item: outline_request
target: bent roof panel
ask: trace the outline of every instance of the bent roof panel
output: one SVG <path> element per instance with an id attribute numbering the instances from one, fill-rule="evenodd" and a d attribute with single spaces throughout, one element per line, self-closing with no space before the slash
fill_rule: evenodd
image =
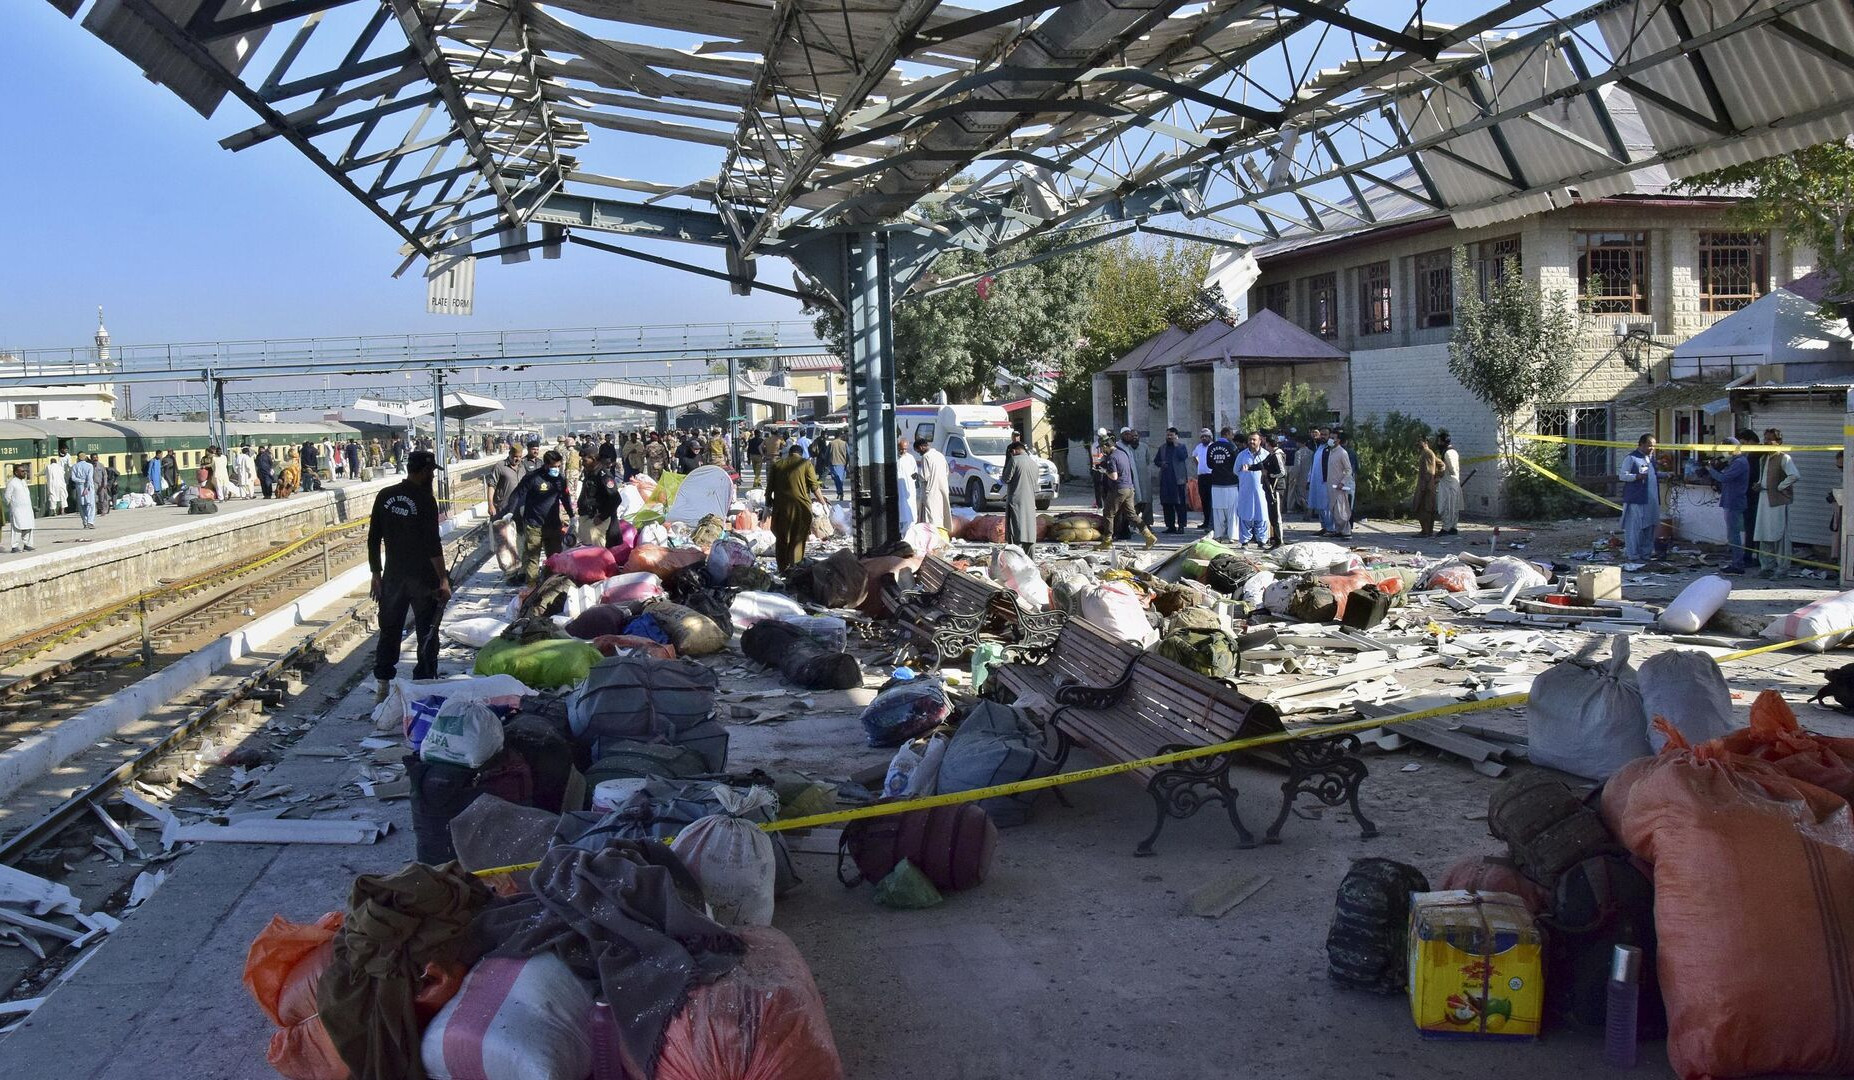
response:
<path id="1" fill-rule="evenodd" d="M 1349 359 L 1347 353 L 1270 310 L 1264 309 L 1221 334 L 1197 343 L 1187 350 L 1178 350 L 1176 360 L 1190 367 L 1227 359 L 1242 361 L 1260 360 L 1291 363 L 1323 362 Z"/>

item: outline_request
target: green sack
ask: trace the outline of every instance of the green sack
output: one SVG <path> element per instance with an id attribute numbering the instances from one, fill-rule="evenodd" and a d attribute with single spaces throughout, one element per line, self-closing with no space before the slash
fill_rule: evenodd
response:
<path id="1" fill-rule="evenodd" d="M 478 651 L 473 671 L 477 675 L 510 674 L 532 689 L 556 689 L 571 686 L 585 681 L 592 667 L 603 655 L 588 643 L 572 639 L 544 640 L 521 645 L 498 637 Z"/>
<path id="2" fill-rule="evenodd" d="M 1220 630 L 1192 629 L 1179 629 L 1167 634 L 1156 646 L 1158 654 L 1204 675 L 1216 678 L 1230 678 L 1234 676 L 1237 666 L 1235 650 L 1228 635 Z"/>
<path id="3" fill-rule="evenodd" d="M 943 896 L 930 880 L 910 861 L 904 859 L 878 883 L 875 889 L 875 902 L 886 907 L 903 910 L 923 909 L 943 903 Z"/>

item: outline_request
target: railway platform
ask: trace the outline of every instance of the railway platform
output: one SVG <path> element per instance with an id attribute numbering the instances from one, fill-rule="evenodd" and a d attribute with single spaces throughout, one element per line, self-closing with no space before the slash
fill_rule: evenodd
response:
<path id="1" fill-rule="evenodd" d="M 373 479 L 333 482 L 314 492 L 299 492 L 286 499 L 242 499 L 225 501 L 213 515 L 193 515 L 182 507 L 158 506 L 113 511 L 96 517 L 96 529 L 84 530 L 76 513 L 38 519 L 35 552 L 0 553 L 0 644 L 53 627 L 75 616 L 127 600 L 158 586 L 238 564 L 332 526 L 366 516 L 376 492 L 399 481 L 401 475 L 388 472 Z M 452 499 L 472 502 L 482 494 L 481 478 L 494 462 L 478 457 L 451 466 Z"/>

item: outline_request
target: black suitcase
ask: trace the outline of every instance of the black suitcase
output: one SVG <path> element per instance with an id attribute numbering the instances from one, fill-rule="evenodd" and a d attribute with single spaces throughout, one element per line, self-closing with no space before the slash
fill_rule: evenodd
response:
<path id="1" fill-rule="evenodd" d="M 447 763 L 422 761 L 416 754 L 408 754 L 405 760 L 410 781 L 412 816 L 418 861 L 428 865 L 439 865 L 457 858 L 449 830 L 450 822 L 480 795 L 490 793 L 518 805 L 532 806 L 533 784 L 526 761 L 518 754 L 506 748 L 478 770 Z"/>
<path id="2" fill-rule="evenodd" d="M 1393 595 L 1382 591 L 1376 584 L 1366 584 L 1352 591 L 1346 598 L 1345 609 L 1340 621 L 1344 627 L 1359 630 L 1366 630 L 1379 624 L 1384 620 L 1392 606 Z"/>

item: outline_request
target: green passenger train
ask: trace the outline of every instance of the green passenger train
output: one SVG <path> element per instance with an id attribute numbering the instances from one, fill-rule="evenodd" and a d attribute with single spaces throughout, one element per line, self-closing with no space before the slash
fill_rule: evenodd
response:
<path id="1" fill-rule="evenodd" d="M 0 420 L 0 475 L 10 476 L 14 464 L 26 463 L 35 509 L 44 510 L 46 463 L 61 451 L 86 455 L 93 453 L 124 476 L 144 477 L 149 456 L 173 450 L 184 476 L 189 476 L 213 441 L 202 424 L 177 422 L 98 420 L 31 420 Z M 232 445 L 287 447 L 310 441 L 335 441 L 364 436 L 359 429 L 340 423 L 309 421 L 260 423 L 234 422 L 227 424 Z M 118 490 L 141 490 L 139 480 Z"/>

